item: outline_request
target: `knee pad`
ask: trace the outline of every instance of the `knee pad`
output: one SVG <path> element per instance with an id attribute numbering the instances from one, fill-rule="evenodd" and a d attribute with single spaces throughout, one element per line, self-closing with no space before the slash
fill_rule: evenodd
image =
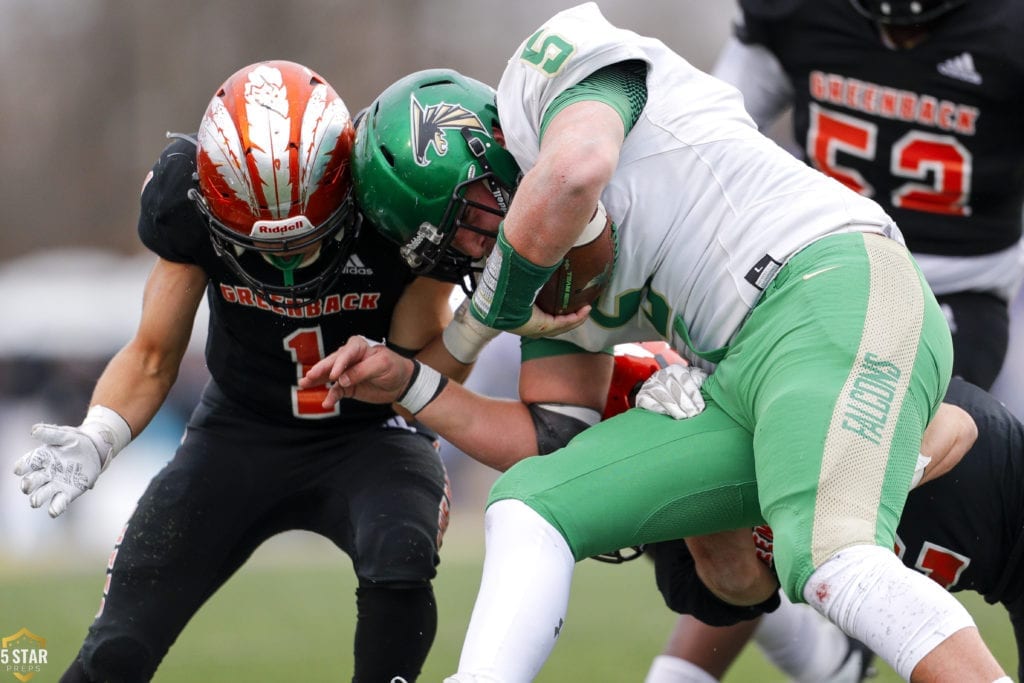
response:
<path id="1" fill-rule="evenodd" d="M 158 663 L 144 643 L 130 636 L 123 635 L 106 639 L 90 648 L 88 643 L 83 648 L 80 656 L 82 667 L 90 680 L 111 683 L 136 683 L 148 681 L 153 677 Z"/>
<path id="2" fill-rule="evenodd" d="M 845 632 L 868 646 L 906 680 L 920 660 L 951 635 L 962 629 L 974 626 L 972 617 L 957 600 L 934 581 L 904 566 L 893 552 L 880 546 L 858 545 L 842 550 L 825 561 L 809 578 L 803 590 L 805 600 Z"/>
<path id="3" fill-rule="evenodd" d="M 407 583 L 430 582 L 436 575 L 436 566 L 439 561 L 435 539 L 413 525 L 403 524 L 377 528 L 361 533 L 362 539 L 357 544 L 357 556 L 354 560 L 357 577 L 374 584 L 402 582 Z"/>

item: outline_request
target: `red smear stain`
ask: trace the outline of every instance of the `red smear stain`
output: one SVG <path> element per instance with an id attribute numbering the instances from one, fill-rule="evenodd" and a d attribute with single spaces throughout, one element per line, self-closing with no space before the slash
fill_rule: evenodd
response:
<path id="1" fill-rule="evenodd" d="M 816 589 L 816 596 L 819 601 L 823 603 L 827 601 L 829 597 L 830 593 L 829 586 L 825 583 L 821 583 Z"/>

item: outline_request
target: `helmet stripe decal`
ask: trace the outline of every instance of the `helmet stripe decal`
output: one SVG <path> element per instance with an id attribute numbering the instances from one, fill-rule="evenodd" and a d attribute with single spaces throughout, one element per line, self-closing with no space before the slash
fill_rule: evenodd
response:
<path id="1" fill-rule="evenodd" d="M 304 211 L 311 194 L 320 187 L 326 167 L 330 163 L 340 135 L 347 127 L 349 116 L 347 109 L 339 99 L 328 100 L 326 87 L 321 84 L 316 87 L 311 94 L 303 116 L 300 139 L 299 184 L 301 195 L 299 199 L 301 207 Z"/>
<path id="2" fill-rule="evenodd" d="M 198 137 L 199 146 L 209 155 L 219 174 L 236 194 L 247 202 L 254 214 L 258 208 L 248 171 L 244 165 L 244 152 L 241 148 L 239 135 L 231 115 L 218 96 L 210 104 L 207 116 L 203 118 Z"/>
<path id="3" fill-rule="evenodd" d="M 245 108 L 251 146 L 250 154 L 255 162 L 252 166 L 266 174 L 259 178 L 259 186 L 270 214 L 275 218 L 286 217 L 292 205 L 294 181 L 292 174 L 292 165 L 289 161 L 289 142 L 291 123 L 287 93 L 280 70 L 264 65 L 250 71 L 245 88 Z"/>

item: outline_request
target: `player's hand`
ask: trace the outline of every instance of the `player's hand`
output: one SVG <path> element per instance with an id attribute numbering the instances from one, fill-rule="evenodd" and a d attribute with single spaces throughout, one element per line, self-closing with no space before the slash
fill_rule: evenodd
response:
<path id="1" fill-rule="evenodd" d="M 692 417 L 704 411 L 705 404 L 700 388 L 707 377 L 706 373 L 697 367 L 678 364 L 672 364 L 659 370 L 646 380 L 636 397 L 636 406 L 649 411 L 670 416 L 675 419 L 683 419 Z"/>
<path id="2" fill-rule="evenodd" d="M 103 468 L 104 456 L 109 450 L 109 446 L 80 427 L 35 424 L 32 430 L 32 436 L 44 444 L 24 455 L 17 462 L 13 473 L 21 477 L 21 490 L 28 496 L 31 507 L 38 508 L 48 503 L 48 513 L 53 519 L 63 513 L 71 502 L 93 486 Z"/>
<path id="3" fill-rule="evenodd" d="M 529 320 L 522 325 L 509 331 L 514 334 L 526 337 L 547 337 L 559 335 L 582 325 L 586 320 L 591 309 L 591 305 L 586 305 L 577 311 L 559 316 L 552 315 L 543 311 L 534 304 Z"/>
<path id="4" fill-rule="evenodd" d="M 381 344 L 373 342 L 361 336 L 353 336 L 344 345 L 311 367 L 299 381 L 299 389 L 308 389 L 328 385 L 328 391 L 322 405 L 328 409 L 343 398 L 353 398 L 370 403 L 385 404 L 395 402 L 410 384 L 414 366 L 412 360 L 403 357 Z"/>

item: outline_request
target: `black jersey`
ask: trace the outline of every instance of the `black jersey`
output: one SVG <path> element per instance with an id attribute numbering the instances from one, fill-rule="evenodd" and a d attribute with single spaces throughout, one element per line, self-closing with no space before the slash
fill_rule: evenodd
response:
<path id="1" fill-rule="evenodd" d="M 896 550 L 906 565 L 930 576 L 950 591 L 969 590 L 978 592 L 990 603 L 1002 603 L 1013 613 L 1024 616 L 1024 447 L 1024 426 L 995 398 L 961 379 L 953 378 L 943 401 L 963 408 L 974 420 L 978 428 L 978 437 L 974 446 L 950 472 L 913 490 L 909 495 L 898 529 Z"/>
<path id="2" fill-rule="evenodd" d="M 736 33 L 744 43 L 764 45 L 779 61 L 794 89 L 794 136 L 809 163 L 880 203 L 898 223 L 912 252 L 952 256 L 988 254 L 1009 247 L 1020 239 L 1024 181 L 1024 4 L 1018 0 L 972 0 L 935 22 L 928 40 L 910 49 L 894 51 L 884 46 L 874 24 L 860 15 L 847 0 L 807 0 L 781 3 L 741 0 L 745 22 Z"/>
<path id="3" fill-rule="evenodd" d="M 196 146 L 188 139 L 175 139 L 163 150 L 142 193 L 138 231 L 143 244 L 165 260 L 201 266 L 210 277 L 207 294 L 210 315 L 205 357 L 212 377 L 226 396 L 248 407 L 271 422 L 329 428 L 340 422 L 381 421 L 395 414 L 388 407 L 345 399 L 332 409 L 322 409 L 323 390 L 300 390 L 296 384 L 307 368 L 357 333 L 381 342 L 387 336 L 396 302 L 414 276 L 399 256 L 398 249 L 368 226 L 363 228 L 336 284 L 321 299 L 297 309 L 262 300 L 252 289 L 244 285 L 215 253 L 206 224 L 186 193 L 195 186 Z M 249 271 L 264 279 L 282 275 L 258 253 L 249 251 L 238 257 Z"/>

